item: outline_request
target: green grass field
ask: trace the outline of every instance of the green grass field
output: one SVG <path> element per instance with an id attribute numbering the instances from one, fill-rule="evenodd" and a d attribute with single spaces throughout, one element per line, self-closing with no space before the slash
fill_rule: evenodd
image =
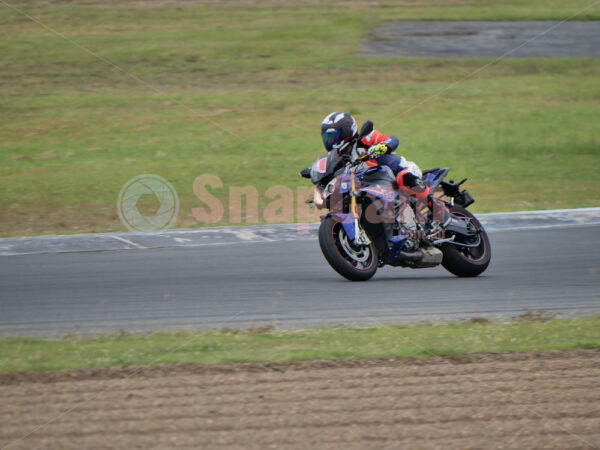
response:
<path id="1" fill-rule="evenodd" d="M 100 337 L 71 337 L 58 339 L 0 338 L 0 373 L 30 370 L 56 370 L 86 368 L 154 365 L 169 363 L 227 363 L 245 361 L 289 361 L 313 359 L 350 359 L 404 357 L 408 358 L 488 352 L 498 353 L 596 348 L 600 348 L 600 316 L 586 318 L 546 320 L 545 316 L 533 314 L 533 319 L 508 323 L 497 323 L 474 319 L 469 322 L 437 325 L 383 326 L 368 328 L 349 328 L 345 327 L 292 331 L 287 332 L 265 329 L 186 333 L 158 333 L 147 335 L 120 335 Z"/>
<path id="2" fill-rule="evenodd" d="M 177 227 L 200 226 L 190 213 L 203 204 L 193 193 L 193 180 L 201 174 L 217 174 L 225 186 L 211 191 L 225 203 L 230 186 L 255 185 L 261 197 L 270 185 L 309 186 L 296 175 L 323 151 L 318 131 L 321 118 L 333 110 L 348 110 L 360 121 L 371 119 L 385 132 L 399 136 L 399 152 L 424 167 L 449 165 L 455 178 L 470 176 L 469 189 L 477 200 L 474 210 L 480 212 L 551 208 L 598 206 L 600 159 L 600 59 L 505 59 L 432 98 L 438 92 L 482 66 L 487 60 L 431 60 L 363 58 L 360 43 L 367 38 L 369 29 L 385 21 L 406 19 L 487 20 L 563 19 L 587 7 L 590 1 L 420 1 L 379 2 L 368 6 L 362 2 L 334 6 L 321 2 L 268 2 L 261 6 L 248 1 L 212 4 L 149 1 L 135 8 L 125 0 L 55 1 L 18 1 L 16 6 L 48 28 L 34 22 L 17 11 L 0 4 L 0 236 L 122 230 L 115 206 L 120 187 L 131 177 L 145 173 L 160 174 L 174 184 L 182 200 Z M 579 15 L 577 19 L 600 19 L 598 4 Z M 220 224 L 230 222 L 226 214 Z"/>

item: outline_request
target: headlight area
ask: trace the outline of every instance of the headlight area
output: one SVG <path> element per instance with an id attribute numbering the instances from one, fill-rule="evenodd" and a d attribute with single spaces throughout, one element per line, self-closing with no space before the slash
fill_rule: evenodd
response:
<path id="1" fill-rule="evenodd" d="M 335 191 L 336 187 L 336 183 L 338 179 L 339 178 L 333 178 L 326 186 L 322 194 L 324 198 L 327 198 Z"/>
<path id="2" fill-rule="evenodd" d="M 319 209 L 323 209 L 325 206 L 325 198 L 323 194 L 323 189 L 319 187 L 315 187 L 313 199 L 314 205 Z"/>

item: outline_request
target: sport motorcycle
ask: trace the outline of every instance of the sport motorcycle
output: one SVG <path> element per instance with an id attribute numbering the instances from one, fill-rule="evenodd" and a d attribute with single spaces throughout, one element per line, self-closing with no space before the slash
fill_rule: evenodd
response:
<path id="1" fill-rule="evenodd" d="M 474 277 L 484 272 L 490 263 L 491 253 L 490 241 L 484 228 L 477 218 L 467 209 L 475 201 L 470 193 L 460 188 L 467 178 L 457 183 L 444 180 L 449 172 L 449 168 L 437 168 L 423 171 L 422 178 L 432 193 L 427 202 L 420 201 L 398 189 L 394 174 L 385 166 L 371 166 L 366 164 L 369 154 L 352 160 L 334 150 L 319 157 L 312 166 L 301 171 L 301 177 L 310 178 L 315 187 L 313 199 L 309 201 L 314 207 L 330 211 L 321 216 L 318 238 L 323 255 L 334 270 L 347 279 L 354 281 L 367 281 L 374 275 L 378 268 L 386 265 L 413 268 L 430 268 L 440 265 L 453 274 L 460 277 Z M 372 121 L 366 121 L 353 145 L 373 130 Z M 448 208 L 444 225 L 435 221 L 435 208 Z"/>

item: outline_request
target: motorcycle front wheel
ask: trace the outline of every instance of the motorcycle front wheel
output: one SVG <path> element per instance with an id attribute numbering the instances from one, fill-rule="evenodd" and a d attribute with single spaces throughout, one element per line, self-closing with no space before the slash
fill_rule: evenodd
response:
<path id="1" fill-rule="evenodd" d="M 348 280 L 355 281 L 365 281 L 370 279 L 375 273 L 377 269 L 378 259 L 377 251 L 372 242 L 369 246 L 359 246 L 349 239 L 341 223 L 332 217 L 327 217 L 322 220 L 319 230 L 319 241 L 320 247 L 325 258 L 333 269 Z"/>

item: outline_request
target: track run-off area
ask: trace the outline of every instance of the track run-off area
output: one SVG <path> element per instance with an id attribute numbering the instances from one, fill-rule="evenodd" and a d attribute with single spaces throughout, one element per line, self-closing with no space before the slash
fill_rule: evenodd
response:
<path id="1" fill-rule="evenodd" d="M 333 361 L 309 361 L 294 363 L 244 363 L 216 366 L 167 366 L 151 368 L 91 370 L 82 376 L 76 372 L 51 373 L 47 381 L 40 375 L 34 383 L 15 377 L 6 385 L 0 385 L 0 448 L 14 449 L 151 448 L 259 449 L 270 448 L 368 449 L 391 448 L 430 449 L 462 448 L 517 449 L 592 449 L 600 443 L 600 420 L 598 380 L 600 376 L 600 353 L 595 349 L 529 354 L 473 355 L 459 361 L 448 358 Z"/>

